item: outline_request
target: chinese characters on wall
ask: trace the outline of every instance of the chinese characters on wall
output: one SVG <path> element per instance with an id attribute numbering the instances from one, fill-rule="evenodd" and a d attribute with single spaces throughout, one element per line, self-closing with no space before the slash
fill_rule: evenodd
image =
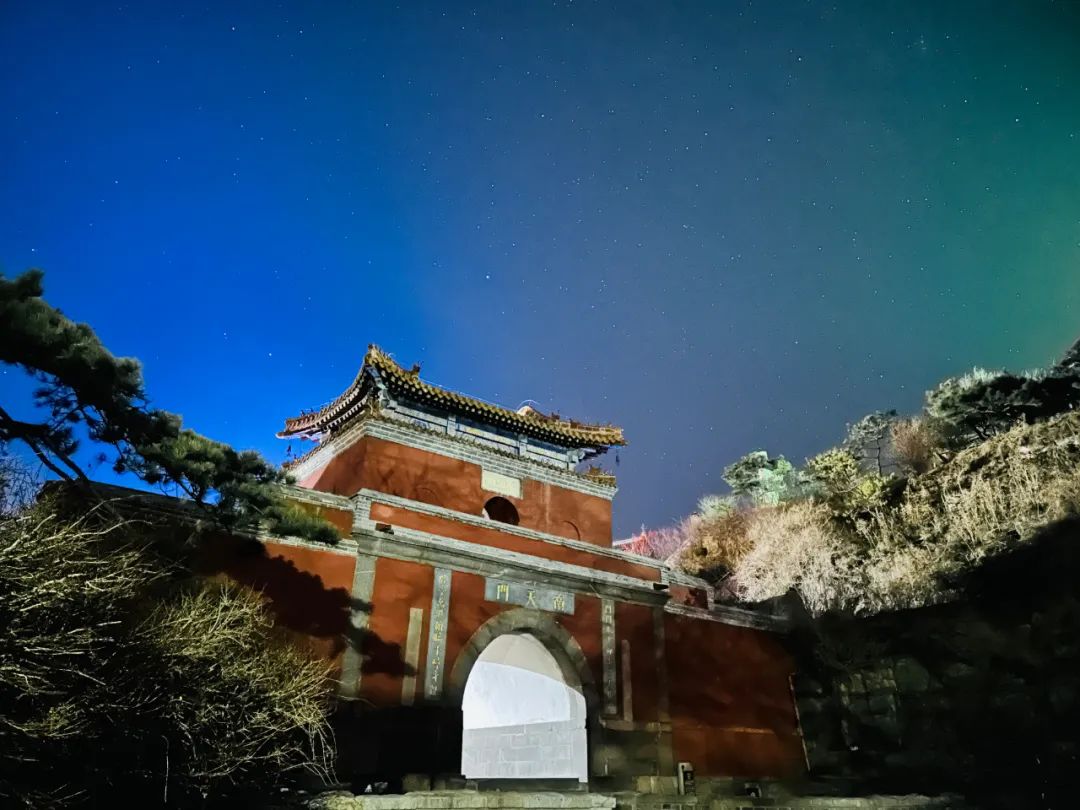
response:
<path id="1" fill-rule="evenodd" d="M 559 591 L 534 585 L 489 577 L 485 582 L 485 600 L 499 602 L 551 612 L 573 614 L 575 609 L 574 596 L 572 592 Z"/>
<path id="2" fill-rule="evenodd" d="M 614 602 L 610 599 L 603 599 L 601 617 L 603 679 L 603 710 L 604 714 L 613 716 L 617 714 L 616 693 L 617 686 L 616 681 L 615 619 Z"/>
<path id="3" fill-rule="evenodd" d="M 434 571 L 434 579 L 427 656 L 427 668 L 424 693 L 427 699 L 437 699 L 441 697 L 444 678 L 446 642 L 451 580 L 451 570 L 437 567 Z"/>

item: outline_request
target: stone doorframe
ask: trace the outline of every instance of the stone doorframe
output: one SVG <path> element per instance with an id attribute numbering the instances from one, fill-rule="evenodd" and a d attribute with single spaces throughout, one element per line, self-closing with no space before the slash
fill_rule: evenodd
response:
<path id="1" fill-rule="evenodd" d="M 599 729 L 599 695 L 591 668 L 577 640 L 550 615 L 540 611 L 523 608 L 517 608 L 504 611 L 488 620 L 475 631 L 458 655 L 451 671 L 446 696 L 447 702 L 458 707 L 462 705 L 466 683 L 473 667 L 486 647 L 498 637 L 507 634 L 528 633 L 541 642 L 557 662 L 565 683 L 582 694 L 586 705 L 586 742 L 588 754 L 588 768 L 590 781 L 594 772 L 593 757 L 596 736 Z"/>

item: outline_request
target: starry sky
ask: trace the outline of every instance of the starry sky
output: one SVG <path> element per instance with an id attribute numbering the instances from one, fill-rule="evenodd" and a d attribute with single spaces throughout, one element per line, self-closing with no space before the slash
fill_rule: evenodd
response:
<path id="1" fill-rule="evenodd" d="M 6 0 L 0 10 L 0 269 L 10 275 L 34 265 L 45 269 L 48 300 L 96 328 L 112 351 L 142 359 L 153 404 L 181 413 L 199 431 L 281 461 L 287 444 L 273 437 L 285 417 L 328 401 L 350 383 L 369 341 L 378 343 L 431 381 L 515 408 L 526 398 L 570 417 L 622 424 L 631 444 L 619 452 L 616 536 L 688 514 L 701 494 L 722 490 L 721 469 L 757 447 L 798 461 L 838 441 L 847 423 L 876 408 L 917 409 L 925 388 L 975 365 L 1021 369 L 1052 361 L 1080 331 L 1080 3 L 1024 2 L 430 3 L 97 3 Z M 29 390 L 17 372 L 0 373 L 4 398 Z"/>

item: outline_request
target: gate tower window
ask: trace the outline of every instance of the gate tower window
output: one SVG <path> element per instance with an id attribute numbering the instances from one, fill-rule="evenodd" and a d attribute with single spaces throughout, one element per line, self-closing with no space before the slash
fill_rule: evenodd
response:
<path id="1" fill-rule="evenodd" d="M 519 521 L 519 516 L 516 508 L 508 499 L 497 496 L 488 500 L 484 506 L 483 515 L 489 519 L 513 525 L 518 525 Z"/>

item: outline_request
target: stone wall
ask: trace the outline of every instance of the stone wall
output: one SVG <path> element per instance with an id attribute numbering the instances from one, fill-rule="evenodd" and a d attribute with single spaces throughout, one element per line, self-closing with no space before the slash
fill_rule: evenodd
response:
<path id="1" fill-rule="evenodd" d="M 1080 598 L 1080 525 L 1074 522 L 1057 526 L 1021 550 L 983 566 L 963 583 L 965 599 L 948 604 L 862 619 L 828 617 L 809 626 L 802 638 L 802 665 L 795 687 L 811 774 L 862 790 L 877 789 L 892 792 L 962 792 L 978 807 L 1073 807 L 1080 780 Z"/>
<path id="2" fill-rule="evenodd" d="M 583 721 L 565 721 L 465 729 L 463 734 L 462 755 L 462 772 L 468 779 L 575 778 L 584 781 L 588 779 L 586 737 Z"/>

